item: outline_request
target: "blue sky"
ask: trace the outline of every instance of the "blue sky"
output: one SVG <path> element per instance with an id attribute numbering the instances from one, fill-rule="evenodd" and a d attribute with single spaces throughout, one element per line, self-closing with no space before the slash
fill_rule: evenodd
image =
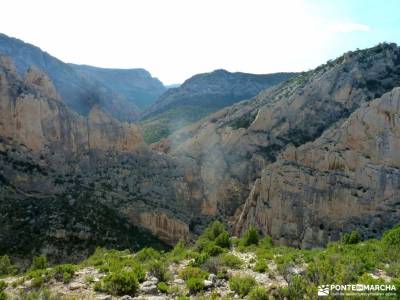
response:
<path id="1" fill-rule="evenodd" d="M 36 0 L 8 0 L 2 2 L 1 32 L 34 44 L 66 62 L 88 64 L 103 67 L 128 68 L 144 68 L 167 84 L 180 83 L 194 74 L 222 68 L 232 71 L 240 71 L 254 73 L 267 73 L 283 71 L 304 71 L 315 67 L 350 50 L 369 47 L 384 41 L 400 43 L 400 0 L 208 0 Z"/>
<path id="2" fill-rule="evenodd" d="M 355 31 L 340 35 L 336 38 L 336 42 L 331 51 L 332 55 L 336 55 L 351 49 L 360 48 L 360 49 L 370 47 L 384 41 L 389 42 L 393 42 L 400 44 L 400 0 L 383 0 L 379 1 L 373 0 L 344 0 L 326 1 L 310 0 L 309 3 L 318 6 L 322 17 L 341 20 L 368 26 L 369 30 L 365 31 Z"/>

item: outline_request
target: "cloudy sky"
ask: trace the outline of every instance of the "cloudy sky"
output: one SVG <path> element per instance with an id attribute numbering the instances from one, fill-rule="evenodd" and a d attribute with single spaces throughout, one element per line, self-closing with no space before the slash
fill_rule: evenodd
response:
<path id="1" fill-rule="evenodd" d="M 130 68 L 143 67 L 166 84 L 179 83 L 195 74 L 221 68 L 229 70 L 256 73 L 268 73 L 280 71 L 300 71 L 307 70 L 338 56 L 345 51 L 368 47 L 384 41 L 400 42 L 400 0 L 333 0 L 329 1 L 309 0 L 124 0 L 36 0 L 3 0 L 1 5 L 0 32 L 36 45 L 64 61 L 103 67 Z"/>

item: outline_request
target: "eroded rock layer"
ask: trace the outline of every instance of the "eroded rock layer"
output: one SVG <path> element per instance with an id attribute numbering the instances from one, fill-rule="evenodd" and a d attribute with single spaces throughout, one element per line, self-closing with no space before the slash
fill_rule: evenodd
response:
<path id="1" fill-rule="evenodd" d="M 251 224 L 261 229 L 264 233 L 269 234 L 277 241 L 303 247 L 321 246 L 332 240 L 337 240 L 342 232 L 358 228 L 366 237 L 373 237 L 398 223 L 400 218 L 400 87 L 356 110 L 345 122 L 327 131 L 318 139 L 297 148 L 293 147 L 288 148 L 277 161 L 264 169 L 260 180 L 257 180 L 243 208 L 238 211 L 235 227 L 235 232 L 241 232 Z"/>

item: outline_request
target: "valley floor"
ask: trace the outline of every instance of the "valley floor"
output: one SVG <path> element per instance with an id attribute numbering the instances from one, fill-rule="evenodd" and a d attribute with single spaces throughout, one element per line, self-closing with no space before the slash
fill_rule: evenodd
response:
<path id="1" fill-rule="evenodd" d="M 241 238 L 230 237 L 221 223 L 215 222 L 190 246 L 181 241 L 169 252 L 159 252 L 151 248 L 145 248 L 136 253 L 98 248 L 93 255 L 78 265 L 66 264 L 49 267 L 45 256 L 35 257 L 30 268 L 25 273 L 18 272 L 7 256 L 0 257 L 0 299 L 153 299 L 248 299 L 252 300 L 275 299 L 318 299 L 318 285 L 333 284 L 357 284 L 387 286 L 392 288 L 369 297 L 362 293 L 357 295 L 360 299 L 397 299 L 400 295 L 400 227 L 387 231 L 380 240 L 369 240 L 363 241 L 358 233 L 354 232 L 344 235 L 341 241 L 329 244 L 325 249 L 302 250 L 289 247 L 273 245 L 269 237 L 260 238 L 254 229 L 250 228 Z M 351 297 L 343 293 L 344 298 Z"/>

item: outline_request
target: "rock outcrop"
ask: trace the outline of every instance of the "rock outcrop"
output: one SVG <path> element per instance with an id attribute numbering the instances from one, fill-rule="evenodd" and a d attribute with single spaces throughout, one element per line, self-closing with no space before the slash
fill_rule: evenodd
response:
<path id="1" fill-rule="evenodd" d="M 332 240 L 338 240 L 342 232 L 357 229 L 366 237 L 373 237 L 398 223 L 400 219 L 400 87 L 356 110 L 345 122 L 328 130 L 318 139 L 297 148 L 289 147 L 274 164 L 269 165 L 263 170 L 261 178 L 256 181 L 248 198 L 242 209 L 238 212 L 234 230 L 239 233 L 246 229 L 251 223 L 279 242 L 302 247 L 321 246 Z"/>
<path id="2" fill-rule="evenodd" d="M 118 122 L 97 106 L 93 107 L 86 118 L 72 111 L 59 99 L 51 82 L 46 75 L 36 70 L 31 70 L 23 77 L 18 76 L 10 60 L 1 56 L 0 74 L 0 208 L 2 212 L 0 219 L 0 253 L 10 253 L 18 255 L 45 253 L 52 259 L 76 259 L 88 254 L 97 245 L 106 245 L 114 247 L 140 248 L 145 245 L 166 246 L 149 232 L 160 235 L 164 242 L 172 244 L 183 238 L 188 238 L 188 203 L 183 170 L 174 159 L 152 153 L 144 143 L 138 125 Z M 133 214 L 140 218 L 129 218 Z M 18 239 L 12 238 L 18 234 Z"/>
<path id="3" fill-rule="evenodd" d="M 178 131 L 166 139 L 153 146 L 155 150 L 191 161 L 197 170 L 195 180 L 203 187 L 201 211 L 203 217 L 222 218 L 228 219 L 237 224 L 236 215 L 253 189 L 258 190 L 266 181 L 258 183 L 257 179 L 261 178 L 264 169 L 274 162 L 285 149 L 299 146 L 316 139 L 331 127 L 344 122 L 352 112 L 374 99 L 400 85 L 400 50 L 395 44 L 383 44 L 370 49 L 348 53 L 337 59 L 292 79 L 282 85 L 268 89 L 248 101 L 244 101 L 222 110 L 195 124 Z M 369 233 L 374 229 L 369 228 Z"/>

